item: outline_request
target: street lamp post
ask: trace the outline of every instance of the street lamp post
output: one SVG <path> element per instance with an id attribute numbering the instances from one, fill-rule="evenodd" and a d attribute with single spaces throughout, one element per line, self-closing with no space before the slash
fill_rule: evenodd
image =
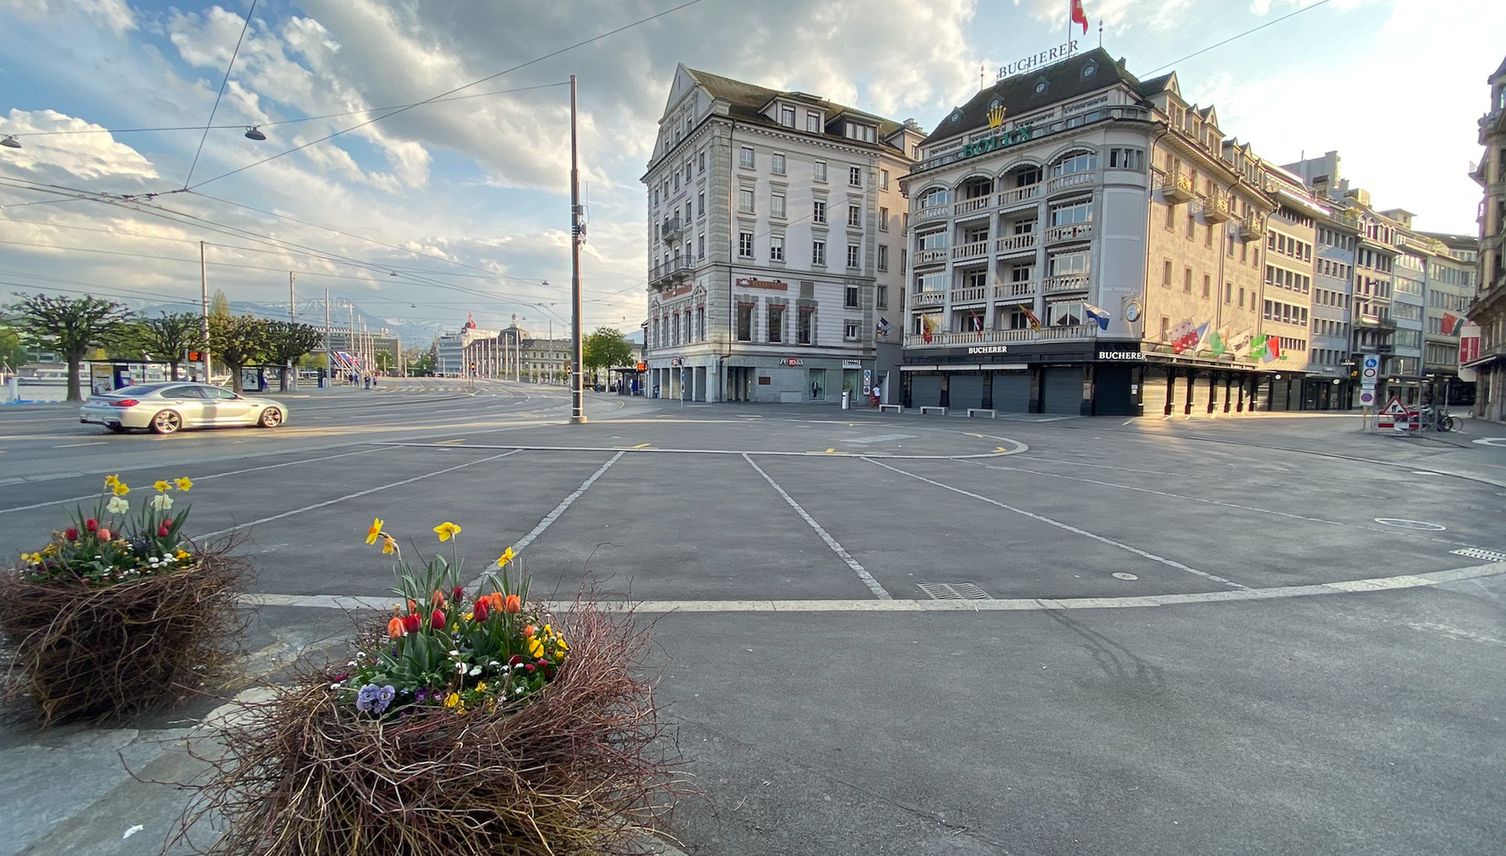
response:
<path id="1" fill-rule="evenodd" d="M 582 209 L 579 199 L 578 153 L 576 112 L 577 90 L 577 77 L 573 73 L 570 77 L 571 143 L 571 162 L 570 179 L 571 201 L 571 265 L 572 339 L 572 411 L 570 420 L 572 424 L 583 424 L 588 421 L 583 408 L 583 375 L 582 304 L 580 268 L 580 248 L 585 239 L 585 227 L 582 221 Z"/>

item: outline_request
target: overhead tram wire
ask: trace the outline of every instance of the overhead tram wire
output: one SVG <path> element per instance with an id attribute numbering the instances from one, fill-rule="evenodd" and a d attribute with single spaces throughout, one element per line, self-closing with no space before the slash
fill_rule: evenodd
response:
<path id="1" fill-rule="evenodd" d="M 209 117 L 204 126 L 203 133 L 183 186 L 185 190 L 189 187 L 191 180 L 218 107 L 221 101 L 241 45 L 255 10 L 258 0 L 252 0 L 250 8 L 243 22 L 243 26 L 226 68 L 224 76 Z"/>
<path id="2" fill-rule="evenodd" d="M 679 5 L 634 21 L 616 28 L 454 88 L 341 130 L 202 181 L 195 185 L 185 184 L 184 191 L 194 190 L 207 184 L 226 178 L 358 129 L 375 123 L 469 88 L 503 76 L 657 19 L 697 4 L 704 0 L 688 0 Z"/>
<path id="3" fill-rule="evenodd" d="M 518 93 L 568 85 L 566 81 L 549 83 L 436 99 L 426 102 L 372 107 L 326 114 L 258 122 L 255 127 L 263 128 L 357 115 L 406 107 L 410 107 Z M 111 129 L 107 128 L 97 128 L 18 132 L 6 135 L 16 137 L 31 137 L 94 134 L 119 134 L 156 132 L 197 131 L 205 130 L 205 126 L 195 125 Z M 209 125 L 210 130 L 245 129 L 245 123 L 224 125 Z"/>
<path id="4" fill-rule="evenodd" d="M 1138 76 L 1148 77 L 1166 69 L 1249 35 L 1287 20 L 1295 16 L 1327 4 L 1332 0 L 1319 0 L 1307 6 L 1299 8 L 1280 17 L 1244 31 L 1144 73 Z"/>

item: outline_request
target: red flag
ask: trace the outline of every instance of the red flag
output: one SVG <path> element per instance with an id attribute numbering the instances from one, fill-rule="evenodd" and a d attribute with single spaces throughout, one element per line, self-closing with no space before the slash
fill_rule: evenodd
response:
<path id="1" fill-rule="evenodd" d="M 1267 353 L 1270 359 L 1275 360 L 1281 357 L 1280 341 L 1278 336 L 1269 336 L 1267 342 Z"/>
<path id="2" fill-rule="evenodd" d="M 1461 323 L 1464 319 L 1449 312 L 1445 312 L 1442 319 L 1441 332 L 1447 335 L 1452 335 L 1456 334 Z"/>
<path id="3" fill-rule="evenodd" d="M 1071 0 L 1071 23 L 1081 23 L 1083 35 L 1088 31 L 1088 20 L 1082 5 L 1082 0 Z"/>

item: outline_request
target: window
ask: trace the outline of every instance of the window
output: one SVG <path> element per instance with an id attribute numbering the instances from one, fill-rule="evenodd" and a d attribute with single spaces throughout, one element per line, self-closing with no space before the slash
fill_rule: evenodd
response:
<path id="1" fill-rule="evenodd" d="M 1246 297 L 1246 288 L 1240 287 L 1238 295 L 1238 305 L 1241 309 L 1245 307 Z M 1253 303 L 1251 307 L 1253 309 Z"/>
<path id="2" fill-rule="evenodd" d="M 886 191 L 889 187 L 890 175 L 888 170 L 880 168 L 880 188 Z"/>
<path id="3" fill-rule="evenodd" d="M 786 198 L 784 194 L 780 193 L 773 193 L 771 197 L 770 215 L 772 218 L 783 219 L 786 217 Z"/>
<path id="4" fill-rule="evenodd" d="M 849 204 L 847 220 L 847 226 L 854 228 L 860 228 L 861 224 L 861 210 L 859 206 Z"/>
<path id="5" fill-rule="evenodd" d="M 755 165 L 755 158 L 753 148 L 744 146 L 740 150 L 740 166 L 743 168 L 752 169 Z"/>
<path id="6" fill-rule="evenodd" d="M 1083 323 L 1083 304 L 1075 302 L 1047 304 L 1047 316 L 1045 320 L 1046 326 L 1056 327 L 1061 326 L 1075 326 Z"/>
<path id="7" fill-rule="evenodd" d="M 740 188 L 738 192 L 738 212 L 749 214 L 754 213 L 754 191 L 750 188 Z"/>
<path id="8" fill-rule="evenodd" d="M 780 106 L 780 124 L 793 129 L 796 125 L 796 112 L 793 106 Z"/>
<path id="9" fill-rule="evenodd" d="M 698 153 L 698 173 L 705 173 L 706 167 L 706 151 L 702 151 Z"/>
<path id="10" fill-rule="evenodd" d="M 770 262 L 784 262 L 784 238 L 782 235 L 770 236 Z"/>
<path id="11" fill-rule="evenodd" d="M 752 341 L 753 303 L 739 303 L 736 314 L 736 333 L 739 341 Z"/>
<path id="12" fill-rule="evenodd" d="M 783 326 L 784 306 L 779 304 L 771 304 L 767 306 L 768 326 L 768 336 L 767 341 L 771 343 L 783 343 Z"/>
<path id="13" fill-rule="evenodd" d="M 819 182 L 827 182 L 827 165 L 825 161 L 818 160 L 813 162 L 813 180 Z"/>
<path id="14" fill-rule="evenodd" d="M 771 153 L 771 170 L 774 175 L 786 175 L 786 162 L 784 153 Z"/>
<path id="15" fill-rule="evenodd" d="M 819 224 L 826 223 L 826 202 L 823 200 L 815 200 L 813 203 L 812 222 Z"/>
<path id="16" fill-rule="evenodd" d="M 697 325 L 697 341 L 705 341 L 706 337 L 705 310 L 705 306 L 698 306 L 696 311 Z"/>
<path id="17" fill-rule="evenodd" d="M 739 234 L 739 256 L 745 258 L 753 258 L 753 232 L 741 231 Z"/>
<path id="18" fill-rule="evenodd" d="M 1094 153 L 1080 152 L 1065 156 L 1051 165 L 1050 176 L 1058 176 L 1091 171 L 1097 168 L 1097 157 Z"/>
<path id="19" fill-rule="evenodd" d="M 852 320 L 844 321 L 844 341 L 857 341 L 859 338 L 859 322 Z"/>
<path id="20" fill-rule="evenodd" d="M 1090 253 L 1084 250 L 1058 253 L 1050 256 L 1047 262 L 1047 275 L 1051 277 L 1076 276 L 1083 276 L 1089 273 L 1090 267 Z"/>
<path id="21" fill-rule="evenodd" d="M 1233 287 L 1232 282 L 1226 282 L 1226 285 L 1224 295 L 1224 302 L 1227 304 L 1232 303 L 1233 295 Z"/>
<path id="22" fill-rule="evenodd" d="M 862 177 L 861 168 L 856 166 L 849 167 L 849 185 L 855 187 L 862 187 Z"/>
<path id="23" fill-rule="evenodd" d="M 888 230 L 889 209 L 886 207 L 879 207 L 879 220 L 878 227 L 880 232 L 887 232 Z"/>
<path id="24" fill-rule="evenodd" d="M 1049 211 L 1049 222 L 1052 227 L 1082 224 L 1090 222 L 1092 218 L 1092 205 L 1090 200 L 1082 200 L 1054 206 Z"/>
<path id="25" fill-rule="evenodd" d="M 813 320 L 813 309 L 803 306 L 798 313 L 797 326 L 797 344 L 807 345 L 812 344 Z"/>
<path id="26" fill-rule="evenodd" d="M 1212 224 L 1205 225 L 1204 234 L 1204 240 L 1205 248 L 1212 249 L 1213 236 L 1214 228 Z"/>
<path id="27" fill-rule="evenodd" d="M 1188 294 L 1192 293 L 1192 287 L 1193 273 L 1191 267 L 1186 267 L 1184 270 L 1184 278 L 1183 291 Z"/>
<path id="28" fill-rule="evenodd" d="M 1170 288 L 1172 283 L 1173 262 L 1169 259 L 1163 261 L 1163 269 L 1161 286 L 1165 288 Z"/>
<path id="29" fill-rule="evenodd" d="M 826 262 L 826 242 L 817 240 L 812 242 L 812 266 L 824 266 Z"/>
<path id="30" fill-rule="evenodd" d="M 1143 171 L 1145 166 L 1144 151 L 1136 148 L 1110 148 L 1108 165 L 1110 169 L 1136 170 Z"/>
<path id="31" fill-rule="evenodd" d="M 844 303 L 844 308 L 857 308 L 859 305 L 859 290 L 857 286 L 846 286 L 845 290 Z"/>
<path id="32" fill-rule="evenodd" d="M 888 270 L 888 246 L 880 244 L 877 248 L 877 271 L 884 272 Z"/>
<path id="33" fill-rule="evenodd" d="M 1211 298 L 1211 278 L 1209 274 L 1204 274 L 1202 280 L 1202 296 L 1205 300 Z"/>
<path id="34" fill-rule="evenodd" d="M 850 243 L 847 248 L 847 267 L 850 269 L 859 269 L 861 265 L 861 245 Z"/>
<path id="35" fill-rule="evenodd" d="M 886 310 L 888 302 L 887 299 L 887 285 L 879 284 L 876 288 L 875 304 L 877 310 Z"/>
<path id="36" fill-rule="evenodd" d="M 1166 230 L 1171 231 L 1175 229 L 1175 205 L 1169 203 L 1165 205 L 1165 221 L 1164 226 Z"/>
<path id="37" fill-rule="evenodd" d="M 697 198 L 697 216 L 702 218 L 705 214 L 705 191 L 699 191 Z"/>
<path id="38" fill-rule="evenodd" d="M 818 133 L 822 131 L 820 115 L 814 112 L 807 112 L 806 117 L 806 131 L 814 133 Z"/>
<path id="39" fill-rule="evenodd" d="M 901 275 L 905 274 L 907 270 L 908 254 L 908 249 L 903 246 L 900 250 L 900 268 L 899 272 Z"/>
<path id="40" fill-rule="evenodd" d="M 699 235 L 697 239 L 697 256 L 698 260 L 704 260 L 705 256 L 705 235 Z"/>
<path id="41" fill-rule="evenodd" d="M 1195 231 L 1195 217 L 1189 207 L 1186 217 L 1186 230 L 1185 235 L 1188 240 L 1193 240 Z"/>

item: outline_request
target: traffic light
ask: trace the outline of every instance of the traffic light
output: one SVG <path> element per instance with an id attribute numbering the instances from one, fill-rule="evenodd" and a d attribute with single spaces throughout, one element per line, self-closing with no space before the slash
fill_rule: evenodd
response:
<path id="1" fill-rule="evenodd" d="M 200 360 L 201 356 L 200 352 L 196 351 L 188 351 L 188 362 L 196 362 Z"/>

